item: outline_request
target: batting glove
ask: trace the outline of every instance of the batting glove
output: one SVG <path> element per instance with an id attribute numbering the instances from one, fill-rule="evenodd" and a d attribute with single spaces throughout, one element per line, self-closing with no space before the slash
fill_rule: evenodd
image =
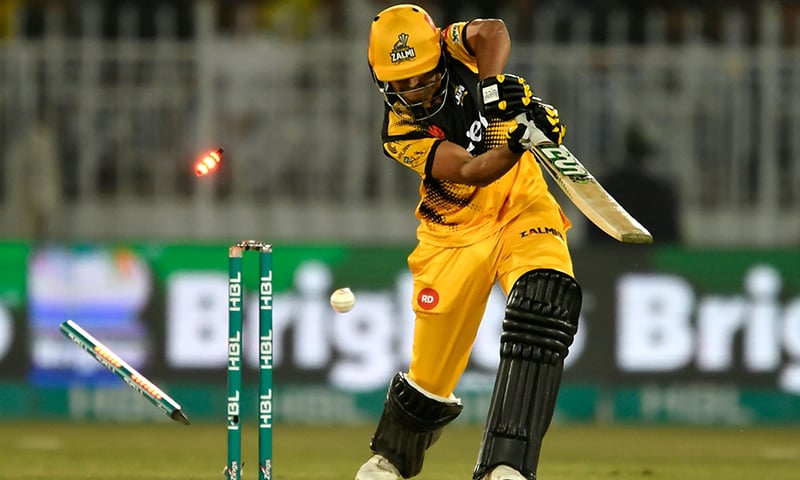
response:
<path id="1" fill-rule="evenodd" d="M 547 137 L 551 141 L 557 145 L 561 145 L 566 134 L 566 125 L 560 121 L 558 110 L 551 105 L 538 102 L 532 108 L 533 120 L 535 124 Z"/>
<path id="2" fill-rule="evenodd" d="M 526 112 L 520 114 L 514 118 L 516 124 L 507 130 L 506 135 L 507 144 L 509 149 L 516 154 L 521 154 L 525 151 L 531 149 L 536 145 L 543 143 L 549 143 L 550 140 L 536 125 L 531 112 Z"/>
<path id="3" fill-rule="evenodd" d="M 537 98 L 533 96 L 533 91 L 524 78 L 510 74 L 503 74 L 487 78 L 479 83 L 479 89 L 484 111 L 489 118 L 498 118 L 505 120 L 513 118 L 518 114 L 530 108 Z"/>

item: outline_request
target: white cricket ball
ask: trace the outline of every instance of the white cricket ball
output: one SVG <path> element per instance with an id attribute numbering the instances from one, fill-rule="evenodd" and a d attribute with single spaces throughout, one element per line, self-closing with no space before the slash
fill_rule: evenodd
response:
<path id="1" fill-rule="evenodd" d="M 332 293 L 330 299 L 330 303 L 332 307 L 336 312 L 343 313 L 349 312 L 355 306 L 355 297 L 350 288 L 339 288 Z"/>

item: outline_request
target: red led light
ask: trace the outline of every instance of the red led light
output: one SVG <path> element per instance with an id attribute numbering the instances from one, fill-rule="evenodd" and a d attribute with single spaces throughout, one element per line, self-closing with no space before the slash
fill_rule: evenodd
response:
<path id="1" fill-rule="evenodd" d="M 97 354 L 114 366 L 118 368 L 122 365 L 121 360 L 109 351 L 102 348 L 98 346 L 95 346 L 94 349 Z"/>
<path id="2" fill-rule="evenodd" d="M 223 149 L 219 149 L 208 153 L 201 158 L 197 163 L 195 167 L 195 172 L 197 176 L 202 176 L 210 173 L 217 168 L 218 164 L 221 162 Z"/>
<path id="3" fill-rule="evenodd" d="M 145 379 L 138 375 L 134 374 L 131 377 L 133 381 L 143 389 L 154 397 L 159 400 L 162 398 L 162 392 L 154 385 Z"/>

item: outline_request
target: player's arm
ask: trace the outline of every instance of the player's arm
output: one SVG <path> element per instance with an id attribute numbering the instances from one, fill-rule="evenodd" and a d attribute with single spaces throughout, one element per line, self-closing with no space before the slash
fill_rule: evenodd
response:
<path id="1" fill-rule="evenodd" d="M 490 119 L 508 120 L 524 112 L 534 110 L 540 100 L 534 96 L 533 91 L 524 78 L 504 72 L 511 48 L 511 40 L 505 23 L 500 19 L 476 19 L 466 24 L 464 28 L 465 47 L 469 54 L 473 55 L 479 79 L 478 92 L 483 108 L 483 113 Z M 538 125 L 542 128 L 546 125 Z"/>
<path id="2" fill-rule="evenodd" d="M 493 149 L 474 157 L 463 147 L 453 142 L 443 141 L 438 146 L 435 152 L 430 169 L 430 173 L 434 178 L 468 185 L 485 186 L 499 178 L 512 168 L 519 159 L 522 153 L 514 153 L 506 146 Z"/>
<path id="3" fill-rule="evenodd" d="M 464 148 L 456 143 L 445 141 L 439 143 L 430 161 L 429 174 L 435 178 L 463 184 L 479 186 L 486 186 L 499 178 L 512 168 L 525 151 L 537 144 L 547 140 L 543 133 L 536 127 L 532 119 L 524 114 L 515 119 L 516 124 L 509 129 L 506 135 L 507 144 L 487 151 L 474 157 Z"/>
<path id="4" fill-rule="evenodd" d="M 508 30 L 503 20 L 499 19 L 474 19 L 466 25 L 464 34 L 467 48 L 475 57 L 478 68 L 479 81 L 503 73 L 511 48 L 511 42 Z"/>

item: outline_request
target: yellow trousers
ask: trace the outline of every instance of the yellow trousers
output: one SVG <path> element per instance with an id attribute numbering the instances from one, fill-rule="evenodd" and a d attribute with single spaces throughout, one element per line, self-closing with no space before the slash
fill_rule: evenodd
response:
<path id="1" fill-rule="evenodd" d="M 515 281 L 523 274 L 533 269 L 552 269 L 573 275 L 572 263 L 566 240 L 566 233 L 570 223 L 552 196 L 546 193 L 524 213 L 510 221 L 494 235 L 466 247 L 449 248 L 420 243 L 407 259 L 414 278 L 414 295 L 412 303 L 416 316 L 411 361 L 408 373 L 410 379 L 429 392 L 444 397 L 451 395 L 467 365 L 473 344 L 493 285 L 497 281 L 507 296 Z"/>

